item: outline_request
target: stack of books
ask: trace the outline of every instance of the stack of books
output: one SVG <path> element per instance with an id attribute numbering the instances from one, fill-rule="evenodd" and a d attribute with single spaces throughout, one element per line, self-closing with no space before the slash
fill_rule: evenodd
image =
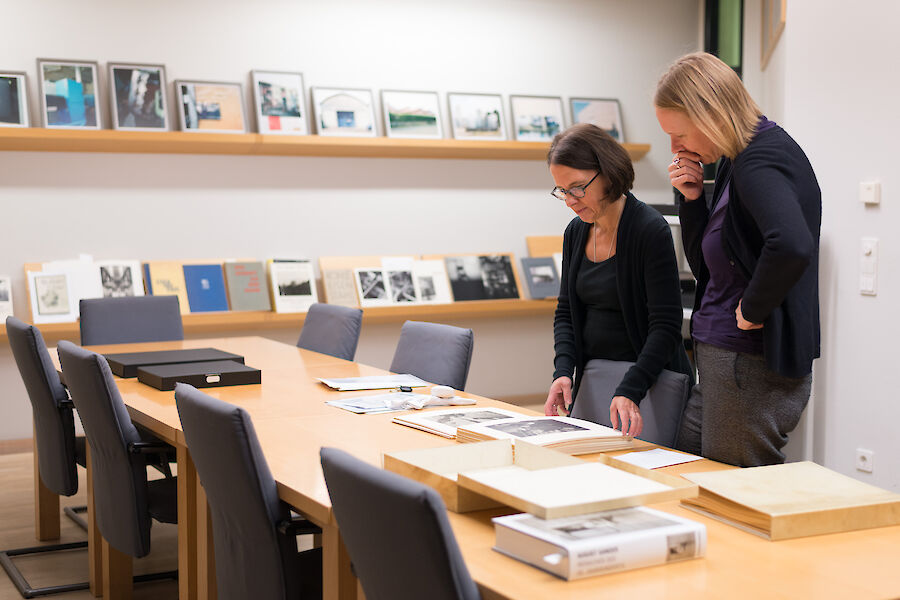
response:
<path id="1" fill-rule="evenodd" d="M 464 443 L 486 441 L 500 439 L 521 439 L 529 443 L 573 455 L 603 452 L 626 449 L 631 449 L 634 445 L 634 439 L 614 429 L 588 421 L 567 417 L 546 417 L 518 416 L 486 423 L 461 425 L 457 429 L 456 440 Z"/>

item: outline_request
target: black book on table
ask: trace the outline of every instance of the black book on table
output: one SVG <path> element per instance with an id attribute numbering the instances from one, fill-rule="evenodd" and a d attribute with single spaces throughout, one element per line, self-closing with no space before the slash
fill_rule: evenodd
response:
<path id="1" fill-rule="evenodd" d="M 138 381 L 155 388 L 164 391 L 174 390 L 176 382 L 185 383 L 201 388 L 253 384 L 261 384 L 261 370 L 234 361 L 224 360 L 189 363 L 185 363 L 140 367 L 137 371 Z"/>
<path id="2" fill-rule="evenodd" d="M 114 375 L 125 378 L 137 377 L 138 368 L 145 366 L 153 366 L 183 363 L 191 363 L 228 360 L 243 364 L 245 360 L 243 356 L 211 348 L 190 349 L 104 354 Z"/>

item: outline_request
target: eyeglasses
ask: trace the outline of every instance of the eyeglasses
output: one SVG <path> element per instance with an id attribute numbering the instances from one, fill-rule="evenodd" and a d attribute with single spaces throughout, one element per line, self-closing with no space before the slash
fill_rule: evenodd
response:
<path id="1" fill-rule="evenodd" d="M 581 186 L 576 186 L 569 189 L 568 190 L 558 186 L 554 187 L 550 192 L 552 196 L 562 201 L 566 200 L 567 195 L 579 200 L 584 197 L 586 188 L 600 175 L 599 170 L 589 182 Z"/>

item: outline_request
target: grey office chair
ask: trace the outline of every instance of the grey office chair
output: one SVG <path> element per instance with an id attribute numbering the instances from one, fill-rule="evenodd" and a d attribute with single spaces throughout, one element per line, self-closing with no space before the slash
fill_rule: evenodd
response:
<path id="1" fill-rule="evenodd" d="M 464 390 L 471 361 L 474 339 L 472 330 L 446 325 L 413 321 L 406 321 L 402 327 L 400 336 L 390 368 L 394 373 L 408 373 L 435 384 L 447 385 L 457 390 Z"/>
<path id="2" fill-rule="evenodd" d="M 362 310 L 355 308 L 319 303 L 315 303 L 308 310 L 301 333 L 296 345 L 301 348 L 352 361 L 356 354 L 362 321 Z"/>
<path id="3" fill-rule="evenodd" d="M 355 571 L 368 600 L 395 600 L 427 598 L 431 600 L 472 600 L 480 598 L 480 594 L 466 567 L 447 518 L 445 505 L 437 493 L 425 485 L 370 465 L 338 449 L 322 448 L 320 452 L 322 467 L 335 516 Z"/>
<path id="4" fill-rule="evenodd" d="M 167 445 L 144 440 L 131 421 L 105 358 L 66 341 L 61 341 L 58 346 L 59 358 L 73 402 L 80 416 L 91 450 L 91 466 L 94 486 L 93 493 L 98 528 L 105 541 L 113 548 L 126 555 L 139 558 L 149 554 L 151 518 L 166 523 L 177 522 L 176 478 L 147 481 L 148 455 L 166 452 Z M 174 571 L 135 578 L 135 581 L 174 577 Z"/>
<path id="5" fill-rule="evenodd" d="M 60 496 L 72 496 L 78 491 L 77 465 L 85 466 L 85 438 L 75 435 L 73 407 L 53 365 L 41 333 L 38 329 L 11 316 L 6 319 L 6 328 L 12 352 L 32 406 L 36 449 L 38 453 L 38 472 L 43 485 Z M 88 547 L 86 541 L 7 550 L 0 553 L 0 562 L 22 596 L 26 598 L 88 588 L 87 582 L 38 588 L 32 588 L 11 557 Z M 65 507 L 65 513 L 83 529 L 87 530 L 87 523 L 77 514 L 85 511 L 86 507 Z"/>
<path id="6" fill-rule="evenodd" d="M 212 517 L 218 596 L 221 600 L 301 598 L 321 598 L 322 557 L 320 548 L 297 554 L 296 534 L 321 533 L 320 529 L 307 521 L 291 521 L 290 509 L 279 500 L 275 483 L 262 452 L 250 417 L 243 409 L 211 397 L 186 384 L 178 383 L 175 390 L 176 402 L 186 441 L 208 500 Z"/>
<path id="7" fill-rule="evenodd" d="M 177 296 L 136 296 L 108 298 L 82 299 L 79 304 L 81 341 L 81 345 L 92 345 L 179 340 L 184 340 L 182 320 Z"/>
<path id="8" fill-rule="evenodd" d="M 674 447 L 685 405 L 689 396 L 692 385 L 689 375 L 664 369 L 653 386 L 639 404 L 643 427 L 640 439 L 665 446 Z M 610 427 L 609 407 L 617 387 L 628 370 L 635 363 L 595 359 L 586 364 L 579 389 L 571 410 L 570 416 L 595 422 Z"/>

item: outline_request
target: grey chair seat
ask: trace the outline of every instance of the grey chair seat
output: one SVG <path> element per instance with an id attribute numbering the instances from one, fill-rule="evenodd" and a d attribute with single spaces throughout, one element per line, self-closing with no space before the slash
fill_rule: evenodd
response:
<path id="1" fill-rule="evenodd" d="M 394 373 L 409 373 L 429 382 L 449 386 L 457 390 L 464 391 L 472 356 L 474 337 L 472 330 L 447 325 L 413 321 L 406 321 L 402 328 L 390 369 Z"/>

